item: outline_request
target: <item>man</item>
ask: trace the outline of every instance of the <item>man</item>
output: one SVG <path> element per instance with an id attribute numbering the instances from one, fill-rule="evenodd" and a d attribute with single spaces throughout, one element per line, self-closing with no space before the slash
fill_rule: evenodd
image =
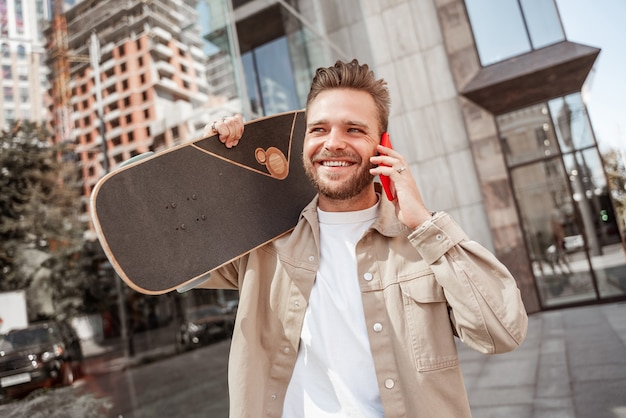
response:
<path id="1" fill-rule="evenodd" d="M 307 101 L 303 161 L 307 173 L 319 194 L 303 211 L 294 231 L 215 271 L 202 288 L 238 288 L 241 296 L 231 349 L 229 375 L 231 417 L 470 417 L 470 412 L 453 336 L 482 353 L 502 353 L 516 348 L 526 336 L 527 318 L 515 281 L 505 267 L 486 249 L 469 239 L 448 214 L 428 211 L 402 154 L 378 144 L 387 127 L 390 102 L 385 81 L 376 79 L 367 66 L 354 61 L 349 63 L 337 62 L 333 67 L 317 69 Z M 235 146 L 243 128 L 241 118 L 230 118 L 210 125 L 227 147 Z M 391 177 L 395 199 L 389 202 L 374 179 L 377 174 Z"/>

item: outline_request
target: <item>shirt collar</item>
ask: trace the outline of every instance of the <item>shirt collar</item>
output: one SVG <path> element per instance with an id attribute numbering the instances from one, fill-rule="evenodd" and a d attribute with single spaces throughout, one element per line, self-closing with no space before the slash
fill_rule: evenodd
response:
<path id="1" fill-rule="evenodd" d="M 371 227 L 376 230 L 381 234 L 389 237 L 404 236 L 408 236 L 412 231 L 398 220 L 395 211 L 395 205 L 387 199 L 382 190 L 382 186 L 376 182 L 375 187 L 376 192 L 379 196 L 380 202 L 377 219 Z M 318 225 L 317 212 L 317 208 L 320 195 L 316 195 L 310 203 L 305 208 L 301 214 L 311 225 Z"/>

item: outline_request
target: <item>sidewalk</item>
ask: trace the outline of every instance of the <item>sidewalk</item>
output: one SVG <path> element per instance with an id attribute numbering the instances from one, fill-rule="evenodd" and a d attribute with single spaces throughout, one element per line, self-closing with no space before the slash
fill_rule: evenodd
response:
<path id="1" fill-rule="evenodd" d="M 537 313 L 530 316 L 528 335 L 522 346 L 512 353 L 492 356 L 484 356 L 459 343 L 459 354 L 474 418 L 626 418 L 626 302 Z"/>
<path id="2" fill-rule="evenodd" d="M 481 354 L 459 343 L 459 354 L 472 409 L 473 418 L 626 418 L 626 302 L 544 312 L 529 316 L 528 335 L 522 346 L 510 353 L 490 356 Z M 164 327 L 155 333 L 136 336 L 137 353 L 134 357 L 125 359 L 118 343 L 108 347 L 92 347 L 88 349 L 88 374 L 100 374 L 121 370 L 175 354 L 172 328 Z"/>

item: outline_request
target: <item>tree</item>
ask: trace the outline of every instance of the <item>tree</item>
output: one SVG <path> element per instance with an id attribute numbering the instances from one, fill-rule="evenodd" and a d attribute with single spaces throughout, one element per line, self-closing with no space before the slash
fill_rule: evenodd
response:
<path id="1" fill-rule="evenodd" d="M 81 209 L 76 166 L 73 154 L 66 145 L 52 145 L 48 131 L 32 122 L 18 122 L 8 131 L 0 133 L 0 290 L 28 289 L 29 297 L 29 314 L 32 318 L 51 316 L 68 316 L 82 309 L 82 292 L 91 273 L 91 263 L 83 242 L 84 225 L 80 220 Z"/>

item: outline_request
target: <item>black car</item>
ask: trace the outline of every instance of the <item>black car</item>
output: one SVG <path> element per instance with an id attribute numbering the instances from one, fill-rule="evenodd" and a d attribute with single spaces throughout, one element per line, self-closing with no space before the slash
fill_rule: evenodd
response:
<path id="1" fill-rule="evenodd" d="M 0 335 L 0 399 L 8 397 L 16 397 L 24 395 L 38 388 L 72 384 L 76 378 L 82 377 L 83 371 L 83 355 L 79 339 L 72 327 L 68 323 L 57 321 L 34 324 L 24 329 L 11 330 L 8 334 Z"/>
<path id="2" fill-rule="evenodd" d="M 235 315 L 218 306 L 212 305 L 206 305 L 193 308 L 187 312 L 185 320 L 181 326 L 177 337 L 177 341 L 179 349 L 187 349 L 207 343 L 221 337 L 225 338 L 231 336 L 233 331 Z"/>

